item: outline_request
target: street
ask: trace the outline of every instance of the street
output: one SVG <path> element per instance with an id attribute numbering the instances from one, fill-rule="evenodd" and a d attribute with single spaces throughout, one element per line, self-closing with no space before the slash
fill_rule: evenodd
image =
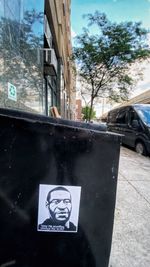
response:
<path id="1" fill-rule="evenodd" d="M 109 267 L 150 267 L 150 157 L 145 157 L 139 155 L 133 151 L 123 147 L 121 147 L 118 182 L 115 215 L 114 227 L 112 245 L 110 263 Z"/>

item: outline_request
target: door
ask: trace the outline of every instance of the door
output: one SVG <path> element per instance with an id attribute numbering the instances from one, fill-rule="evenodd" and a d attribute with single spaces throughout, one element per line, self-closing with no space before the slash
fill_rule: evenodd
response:
<path id="1" fill-rule="evenodd" d="M 116 117 L 115 132 L 116 132 L 123 135 L 122 140 L 123 144 L 127 144 L 126 141 L 126 133 L 128 129 L 128 124 L 127 107 L 124 107 L 120 109 L 119 110 Z"/>
<path id="2" fill-rule="evenodd" d="M 127 144 L 132 147 L 136 146 L 135 145 L 135 141 L 137 137 L 138 133 L 140 129 L 139 119 L 138 115 L 135 110 L 131 107 L 130 109 L 129 107 L 127 118 L 128 122 L 128 126 L 126 130 L 126 144 Z M 135 125 L 135 120 L 138 124 Z"/>

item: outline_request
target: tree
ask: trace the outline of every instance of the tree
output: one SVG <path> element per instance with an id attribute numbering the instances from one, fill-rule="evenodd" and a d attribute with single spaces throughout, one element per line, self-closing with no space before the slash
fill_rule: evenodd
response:
<path id="1" fill-rule="evenodd" d="M 134 82 L 131 70 L 131 68 L 136 62 L 140 62 L 150 57 L 150 49 L 147 44 L 147 38 L 148 31 L 142 27 L 140 22 L 130 22 L 114 23 L 109 21 L 105 14 L 96 11 L 93 16 L 91 13 L 84 16 L 88 18 L 89 23 L 88 27 L 96 25 L 98 29 L 98 34 L 92 35 L 88 28 L 84 28 L 82 34 L 76 37 L 77 45 L 74 49 L 73 55 L 78 64 L 79 74 L 86 85 L 86 89 L 83 90 L 85 94 L 89 95 L 90 110 L 89 121 L 91 118 L 93 105 L 95 100 L 99 97 L 107 97 L 116 101 L 123 100 L 127 100 L 131 88 Z"/>
<path id="2" fill-rule="evenodd" d="M 87 121 L 85 122 L 89 121 L 89 116 L 90 114 L 90 118 L 91 120 L 95 118 L 96 117 L 96 113 L 92 107 L 92 109 L 91 111 L 91 107 L 87 106 L 86 106 L 82 108 L 83 120 Z"/>

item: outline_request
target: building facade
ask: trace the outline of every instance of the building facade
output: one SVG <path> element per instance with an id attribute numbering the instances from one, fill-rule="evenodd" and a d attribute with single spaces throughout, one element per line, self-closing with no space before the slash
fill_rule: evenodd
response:
<path id="1" fill-rule="evenodd" d="M 28 0 L 0 0 L 0 86 L 0 107 L 6 108 L 10 108 L 43 114 L 50 115 L 50 108 L 55 105 L 62 117 L 72 119 L 74 118 L 73 93 L 75 88 L 74 83 L 74 75 L 72 69 L 71 55 L 72 51 L 71 42 L 70 17 L 70 0 Z"/>
<path id="2" fill-rule="evenodd" d="M 128 99 L 130 100 L 124 103 L 126 104 L 139 104 L 137 103 L 144 104 L 150 104 L 150 89 L 146 91 L 130 99 Z"/>
<path id="3" fill-rule="evenodd" d="M 82 100 L 80 99 L 76 99 L 76 120 L 81 121 L 82 119 Z"/>
<path id="4" fill-rule="evenodd" d="M 127 101 L 126 101 L 121 104 L 115 105 L 110 109 L 108 111 L 112 109 L 128 105 L 135 104 L 150 104 L 150 90 L 148 90 L 132 98 Z M 103 121 L 107 121 L 107 118 L 108 112 L 107 112 L 103 114 L 102 115 L 100 119 Z"/>

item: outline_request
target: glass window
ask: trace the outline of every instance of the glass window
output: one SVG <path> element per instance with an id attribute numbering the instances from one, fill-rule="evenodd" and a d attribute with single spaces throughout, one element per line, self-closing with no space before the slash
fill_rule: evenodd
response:
<path id="1" fill-rule="evenodd" d="M 0 58 L 1 62 L 0 73 L 0 90 L 2 95 L 0 103 L 0 107 L 9 107 L 24 110 L 31 112 L 44 113 L 45 99 L 43 77 L 43 58 L 40 52 L 44 45 L 44 0 L 37 1 L 33 0 L 28 1 L 24 0 L 12 0 L 4 1 L 0 0 Z M 10 83 L 15 93 L 15 98 L 10 98 L 9 85 Z M 39 58 L 39 53 L 40 55 L 40 61 Z"/>
<path id="2" fill-rule="evenodd" d="M 129 122 L 131 125 L 134 120 L 139 120 L 137 113 L 136 114 L 135 110 L 131 109 L 129 112 Z"/>
<path id="3" fill-rule="evenodd" d="M 116 119 L 117 111 L 112 111 L 108 113 L 108 122 L 112 123 L 116 123 Z"/>
<path id="4" fill-rule="evenodd" d="M 150 106 L 146 105 L 148 106 L 140 105 L 142 106 L 135 107 L 135 108 L 143 122 L 145 122 L 150 128 Z"/>
<path id="5" fill-rule="evenodd" d="M 127 111 L 123 109 L 124 110 L 121 109 L 118 113 L 116 118 L 116 122 L 118 123 L 125 124 L 127 123 Z"/>
<path id="6" fill-rule="evenodd" d="M 45 77 L 47 92 L 47 104 L 46 104 L 48 111 L 47 109 L 47 114 L 49 114 L 50 108 L 53 106 L 57 106 L 57 98 L 56 83 L 56 77 L 54 76 L 47 76 Z"/>

